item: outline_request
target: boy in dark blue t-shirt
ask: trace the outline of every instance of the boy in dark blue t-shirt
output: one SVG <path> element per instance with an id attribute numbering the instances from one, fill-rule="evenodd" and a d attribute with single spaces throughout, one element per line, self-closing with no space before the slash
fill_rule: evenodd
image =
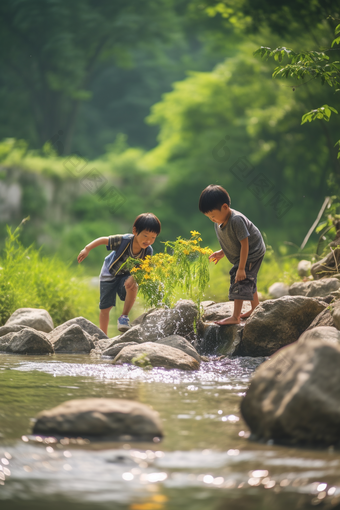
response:
<path id="1" fill-rule="evenodd" d="M 107 334 L 109 319 L 109 314 L 112 307 L 116 305 L 116 294 L 124 303 L 122 315 L 119 317 L 117 326 L 119 331 L 124 332 L 131 328 L 128 315 L 132 308 L 136 299 L 138 289 L 138 285 L 128 270 L 124 268 L 120 269 L 126 260 L 130 257 L 138 259 L 144 259 L 147 255 L 152 256 L 153 252 L 151 245 L 153 244 L 161 230 L 161 224 L 158 218 L 151 213 L 143 213 L 137 217 L 133 225 L 132 234 L 118 235 L 98 238 L 86 246 L 79 254 L 77 259 L 79 263 L 84 260 L 92 249 L 100 245 L 106 245 L 106 249 L 113 252 L 105 258 L 100 275 L 100 304 L 99 302 L 100 313 L 99 320 L 102 331 Z"/>

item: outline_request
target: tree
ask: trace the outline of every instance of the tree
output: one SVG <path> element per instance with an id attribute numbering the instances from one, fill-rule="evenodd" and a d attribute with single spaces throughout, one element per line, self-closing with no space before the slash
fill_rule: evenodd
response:
<path id="1" fill-rule="evenodd" d="M 7 86 L 1 99 L 9 104 L 11 109 L 2 109 L 1 120 L 11 126 L 15 125 L 14 119 L 18 111 L 18 103 L 33 111 L 32 121 L 29 114 L 22 119 L 35 133 L 36 146 L 41 146 L 49 139 L 63 130 L 63 152 L 69 153 L 79 109 L 81 103 L 90 99 L 91 95 L 88 85 L 98 62 L 110 59 L 121 65 L 126 64 L 130 51 L 138 45 L 150 46 L 160 41 L 169 41 L 179 29 L 175 0 L 140 0 L 136 2 L 132 0 L 104 0 L 95 4 L 89 0 L 4 0 L 0 4 L 0 44 L 3 49 L 0 55 L 0 64 L 2 68 L 1 84 Z"/>
<path id="2" fill-rule="evenodd" d="M 334 60 L 332 53 L 332 49 L 340 43 L 340 36 L 332 41 L 331 48 L 325 51 L 317 51 L 311 50 L 307 51 L 297 52 L 285 47 L 280 47 L 273 49 L 266 47 L 260 47 L 254 54 L 266 59 L 273 57 L 280 65 L 276 67 L 273 73 L 273 78 L 291 78 L 298 81 L 300 80 L 304 83 L 315 80 L 332 87 L 335 92 L 340 92 L 340 60 Z M 315 108 L 303 115 L 301 123 L 302 124 L 316 120 L 323 120 L 329 122 L 332 112 L 336 114 L 339 112 L 333 107 L 325 103 L 323 106 Z M 334 145 L 328 136 L 329 149 L 332 156 L 332 164 L 333 168 L 332 181 L 340 188 L 340 139 Z M 335 35 L 340 34 L 340 23 L 335 29 Z M 281 63 L 285 58 L 290 60 L 291 63 L 283 65 Z M 337 156 L 333 146 L 339 146 L 339 150 Z M 327 53 L 332 54 L 331 58 Z"/>

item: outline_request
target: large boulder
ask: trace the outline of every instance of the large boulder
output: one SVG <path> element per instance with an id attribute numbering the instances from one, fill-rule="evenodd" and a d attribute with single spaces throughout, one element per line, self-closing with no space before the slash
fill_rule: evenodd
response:
<path id="1" fill-rule="evenodd" d="M 302 282 L 296 282 L 292 284 L 289 288 L 289 293 L 291 296 L 295 296 L 299 295 L 309 297 L 324 297 L 329 295 L 333 292 L 337 291 L 340 287 L 340 281 L 336 278 L 326 278 L 314 281 Z"/>
<path id="2" fill-rule="evenodd" d="M 17 332 L 11 332 L 1 337 L 0 338 L 0 351 L 18 354 L 33 354 L 37 355 L 44 354 L 49 354 L 54 352 L 53 347 L 49 341 L 47 335 L 40 331 L 28 327 Z"/>
<path id="3" fill-rule="evenodd" d="M 67 329 L 62 329 L 60 330 L 52 336 L 51 334 L 49 338 L 53 346 L 56 353 L 89 353 L 95 346 L 90 335 L 77 324 L 75 323 L 70 325 Z"/>
<path id="4" fill-rule="evenodd" d="M 162 367 L 171 369 L 192 370 L 198 370 L 200 365 L 198 361 L 181 350 L 165 345 L 158 344 L 154 342 L 144 342 L 146 343 L 131 346 L 127 346 L 123 348 L 113 361 L 114 364 L 134 363 L 137 365 L 143 365 L 147 364 L 153 367 Z"/>
<path id="5" fill-rule="evenodd" d="M 244 323 L 233 325 L 220 326 L 210 322 L 205 322 L 199 321 L 197 324 L 197 338 L 194 343 L 194 345 L 199 353 L 205 355 L 221 354 L 222 355 L 233 355 L 237 347 L 241 341 L 243 329 L 245 324 Z"/>
<path id="6" fill-rule="evenodd" d="M 110 346 L 103 351 L 101 355 L 115 358 L 124 347 L 135 345 L 139 345 L 138 344 L 137 342 L 120 342 Z"/>
<path id="7" fill-rule="evenodd" d="M 273 300 L 268 300 L 262 303 L 258 306 L 247 320 L 243 332 L 241 341 L 233 354 L 239 356 L 269 356 L 284 346 L 296 341 L 299 337 L 308 327 L 317 315 L 325 309 L 327 304 L 317 299 L 299 296 L 286 296 Z"/>
<path id="8" fill-rule="evenodd" d="M 284 296 L 289 295 L 289 287 L 288 285 L 283 283 L 284 282 L 275 282 L 269 287 L 268 292 L 270 296 L 274 299 L 276 299 Z"/>
<path id="9" fill-rule="evenodd" d="M 271 439 L 280 443 L 323 446 L 336 445 L 340 443 L 340 332 L 333 327 L 320 327 L 303 333 L 297 342 L 282 349 L 269 360 L 263 363 L 256 371 L 246 394 L 241 404 L 241 410 L 243 417 L 250 428 L 254 439 L 267 441 Z"/>
<path id="10" fill-rule="evenodd" d="M 53 330 L 54 326 L 53 321 L 50 315 L 47 311 L 43 309 L 29 308 L 20 308 L 15 311 L 6 322 L 5 326 L 21 325 L 30 327 L 36 330 L 48 333 Z"/>
<path id="11" fill-rule="evenodd" d="M 143 314 L 132 322 L 132 327 L 113 342 L 110 346 L 120 342 L 138 342 L 136 343 L 152 342 L 173 335 L 179 335 L 189 340 L 193 340 L 195 335 L 194 330 L 194 325 L 198 316 L 198 310 L 196 305 L 190 300 L 179 300 L 176 304 L 174 308 L 169 308 L 153 309 Z"/>
<path id="12" fill-rule="evenodd" d="M 138 402 L 120 399 L 94 398 L 67 401 L 52 409 L 41 412 L 37 417 L 33 430 L 33 434 L 85 437 L 97 437 L 103 439 L 119 439 L 126 440 L 126 436 L 131 436 L 132 439 L 145 440 L 152 440 L 156 437 L 162 437 L 163 433 L 161 423 L 157 413 L 149 407 Z"/>
<path id="13" fill-rule="evenodd" d="M 163 339 L 156 340 L 156 344 L 166 345 L 180 350 L 180 351 L 184 352 L 195 359 L 200 363 L 201 359 L 199 354 L 189 341 L 182 337 L 178 335 L 172 335 Z"/>
<path id="14" fill-rule="evenodd" d="M 202 320 L 204 322 L 214 321 L 221 320 L 227 317 L 232 316 L 234 307 L 234 302 L 224 302 L 216 303 L 212 301 L 201 302 L 201 306 L 203 307 Z M 251 309 L 250 301 L 244 301 L 242 308 L 242 313 L 244 313 Z"/>
<path id="15" fill-rule="evenodd" d="M 62 324 L 57 327 L 50 333 L 50 337 L 51 341 L 55 338 L 60 336 L 60 333 L 64 331 L 74 324 L 78 325 L 81 329 L 91 336 L 93 341 L 100 339 L 108 339 L 107 335 L 93 323 L 87 319 L 83 317 L 76 317 Z"/>

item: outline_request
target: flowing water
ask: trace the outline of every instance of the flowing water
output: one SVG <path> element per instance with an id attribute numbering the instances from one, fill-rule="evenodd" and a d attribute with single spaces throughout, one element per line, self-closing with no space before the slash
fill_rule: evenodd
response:
<path id="1" fill-rule="evenodd" d="M 340 453 L 331 449 L 325 450 L 294 449 L 270 444 L 259 444 L 248 440 L 249 432 L 240 414 L 239 407 L 253 372 L 263 359 L 239 358 L 203 363 L 197 372 L 158 369 L 146 370 L 132 366 L 113 366 L 111 360 L 79 356 L 56 355 L 47 357 L 0 355 L 0 509 L 97 510 L 170 510 L 174 509 L 201 510 L 247 509 L 254 510 L 275 509 L 340 508 Z M 52 408 L 67 399 L 98 397 L 134 399 L 149 405 L 159 412 L 165 432 L 164 441 L 157 443 L 92 443 L 79 439 L 56 441 L 51 438 L 44 440 L 30 435 L 34 418 L 41 410 Z"/>

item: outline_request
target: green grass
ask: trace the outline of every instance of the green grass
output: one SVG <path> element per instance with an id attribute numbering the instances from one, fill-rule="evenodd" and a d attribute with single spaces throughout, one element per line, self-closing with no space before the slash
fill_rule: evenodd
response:
<path id="1" fill-rule="evenodd" d="M 19 308 L 43 308 L 49 312 L 56 326 L 74 317 L 81 315 L 93 321 L 97 319 L 98 313 L 98 292 L 90 289 L 89 285 L 83 280 L 81 268 L 71 268 L 57 257 L 49 258 L 41 256 L 40 250 L 36 250 L 33 246 L 24 249 L 19 240 L 20 232 L 25 219 L 20 226 L 13 232 L 7 226 L 7 237 L 4 248 L 0 256 L 0 325 L 3 325 L 14 311 Z"/>

